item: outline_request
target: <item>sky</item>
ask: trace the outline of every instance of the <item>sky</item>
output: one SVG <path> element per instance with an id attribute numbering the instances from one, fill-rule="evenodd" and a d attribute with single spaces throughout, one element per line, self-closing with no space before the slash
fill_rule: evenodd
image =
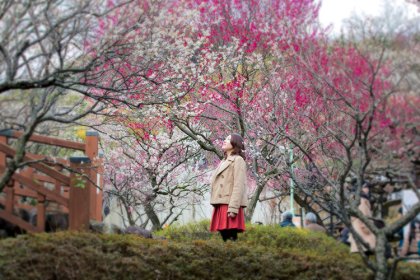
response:
<path id="1" fill-rule="evenodd" d="M 341 28 L 343 19 L 349 18 L 353 13 L 360 15 L 366 14 L 364 15 L 376 16 L 380 14 L 384 4 L 385 0 L 322 0 L 322 5 L 320 11 L 319 18 L 322 25 L 326 26 L 333 23 L 333 33 L 340 33 Z M 415 5 L 407 3 L 405 0 L 390 0 L 396 5 L 406 10 L 409 17 L 414 17 L 419 15 L 419 14 Z"/>

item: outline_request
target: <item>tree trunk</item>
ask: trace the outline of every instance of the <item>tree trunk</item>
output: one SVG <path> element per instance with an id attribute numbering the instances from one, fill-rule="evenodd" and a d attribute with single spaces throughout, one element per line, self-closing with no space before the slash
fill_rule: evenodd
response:
<path id="1" fill-rule="evenodd" d="M 135 226 L 135 222 L 134 220 L 132 211 L 130 210 L 130 206 L 128 206 L 128 205 L 124 203 L 124 206 L 127 214 L 127 218 L 130 226 Z"/>
<path id="2" fill-rule="evenodd" d="M 385 234 L 381 231 L 380 233 L 376 235 L 376 246 L 375 251 L 376 263 L 377 267 L 375 273 L 375 280 L 385 280 L 388 278 L 389 270 L 386 257 L 386 246 L 387 242 Z"/>
<path id="3" fill-rule="evenodd" d="M 252 197 L 248 207 L 247 206 L 246 215 L 246 221 L 251 221 L 252 218 L 255 211 L 255 209 L 261 193 L 263 191 L 265 184 L 258 184 L 257 182 L 257 187 Z"/>
<path id="4" fill-rule="evenodd" d="M 157 230 L 161 229 L 161 224 L 159 219 L 152 205 L 151 206 L 151 201 L 146 201 L 144 204 L 145 211 L 147 216 L 150 220 L 152 223 L 152 230 Z"/>

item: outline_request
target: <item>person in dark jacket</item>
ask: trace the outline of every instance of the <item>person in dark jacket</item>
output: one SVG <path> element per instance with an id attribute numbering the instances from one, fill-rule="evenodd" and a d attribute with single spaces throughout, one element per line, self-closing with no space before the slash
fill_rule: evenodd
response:
<path id="1" fill-rule="evenodd" d="M 340 235 L 340 241 L 344 244 L 348 246 L 350 246 L 349 237 L 350 232 L 348 228 L 346 227 L 345 227 L 341 230 Z"/>
<path id="2" fill-rule="evenodd" d="M 280 224 L 281 227 L 295 227 L 295 226 L 292 221 L 293 215 L 290 211 L 287 211 L 282 214 L 282 222 Z"/>

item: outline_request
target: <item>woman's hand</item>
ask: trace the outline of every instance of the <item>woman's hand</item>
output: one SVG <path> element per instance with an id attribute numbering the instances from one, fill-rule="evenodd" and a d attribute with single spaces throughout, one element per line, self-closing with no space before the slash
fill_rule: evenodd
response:
<path id="1" fill-rule="evenodd" d="M 228 217 L 233 218 L 235 218 L 237 214 L 236 213 L 228 212 Z"/>

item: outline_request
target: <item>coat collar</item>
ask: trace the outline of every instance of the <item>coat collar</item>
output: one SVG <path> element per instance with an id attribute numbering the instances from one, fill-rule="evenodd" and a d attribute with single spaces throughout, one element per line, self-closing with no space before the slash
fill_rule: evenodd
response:
<path id="1" fill-rule="evenodd" d="M 217 169 L 215 173 L 214 178 L 215 178 L 229 166 L 235 159 L 236 155 L 231 155 L 221 162 L 221 163 Z"/>

